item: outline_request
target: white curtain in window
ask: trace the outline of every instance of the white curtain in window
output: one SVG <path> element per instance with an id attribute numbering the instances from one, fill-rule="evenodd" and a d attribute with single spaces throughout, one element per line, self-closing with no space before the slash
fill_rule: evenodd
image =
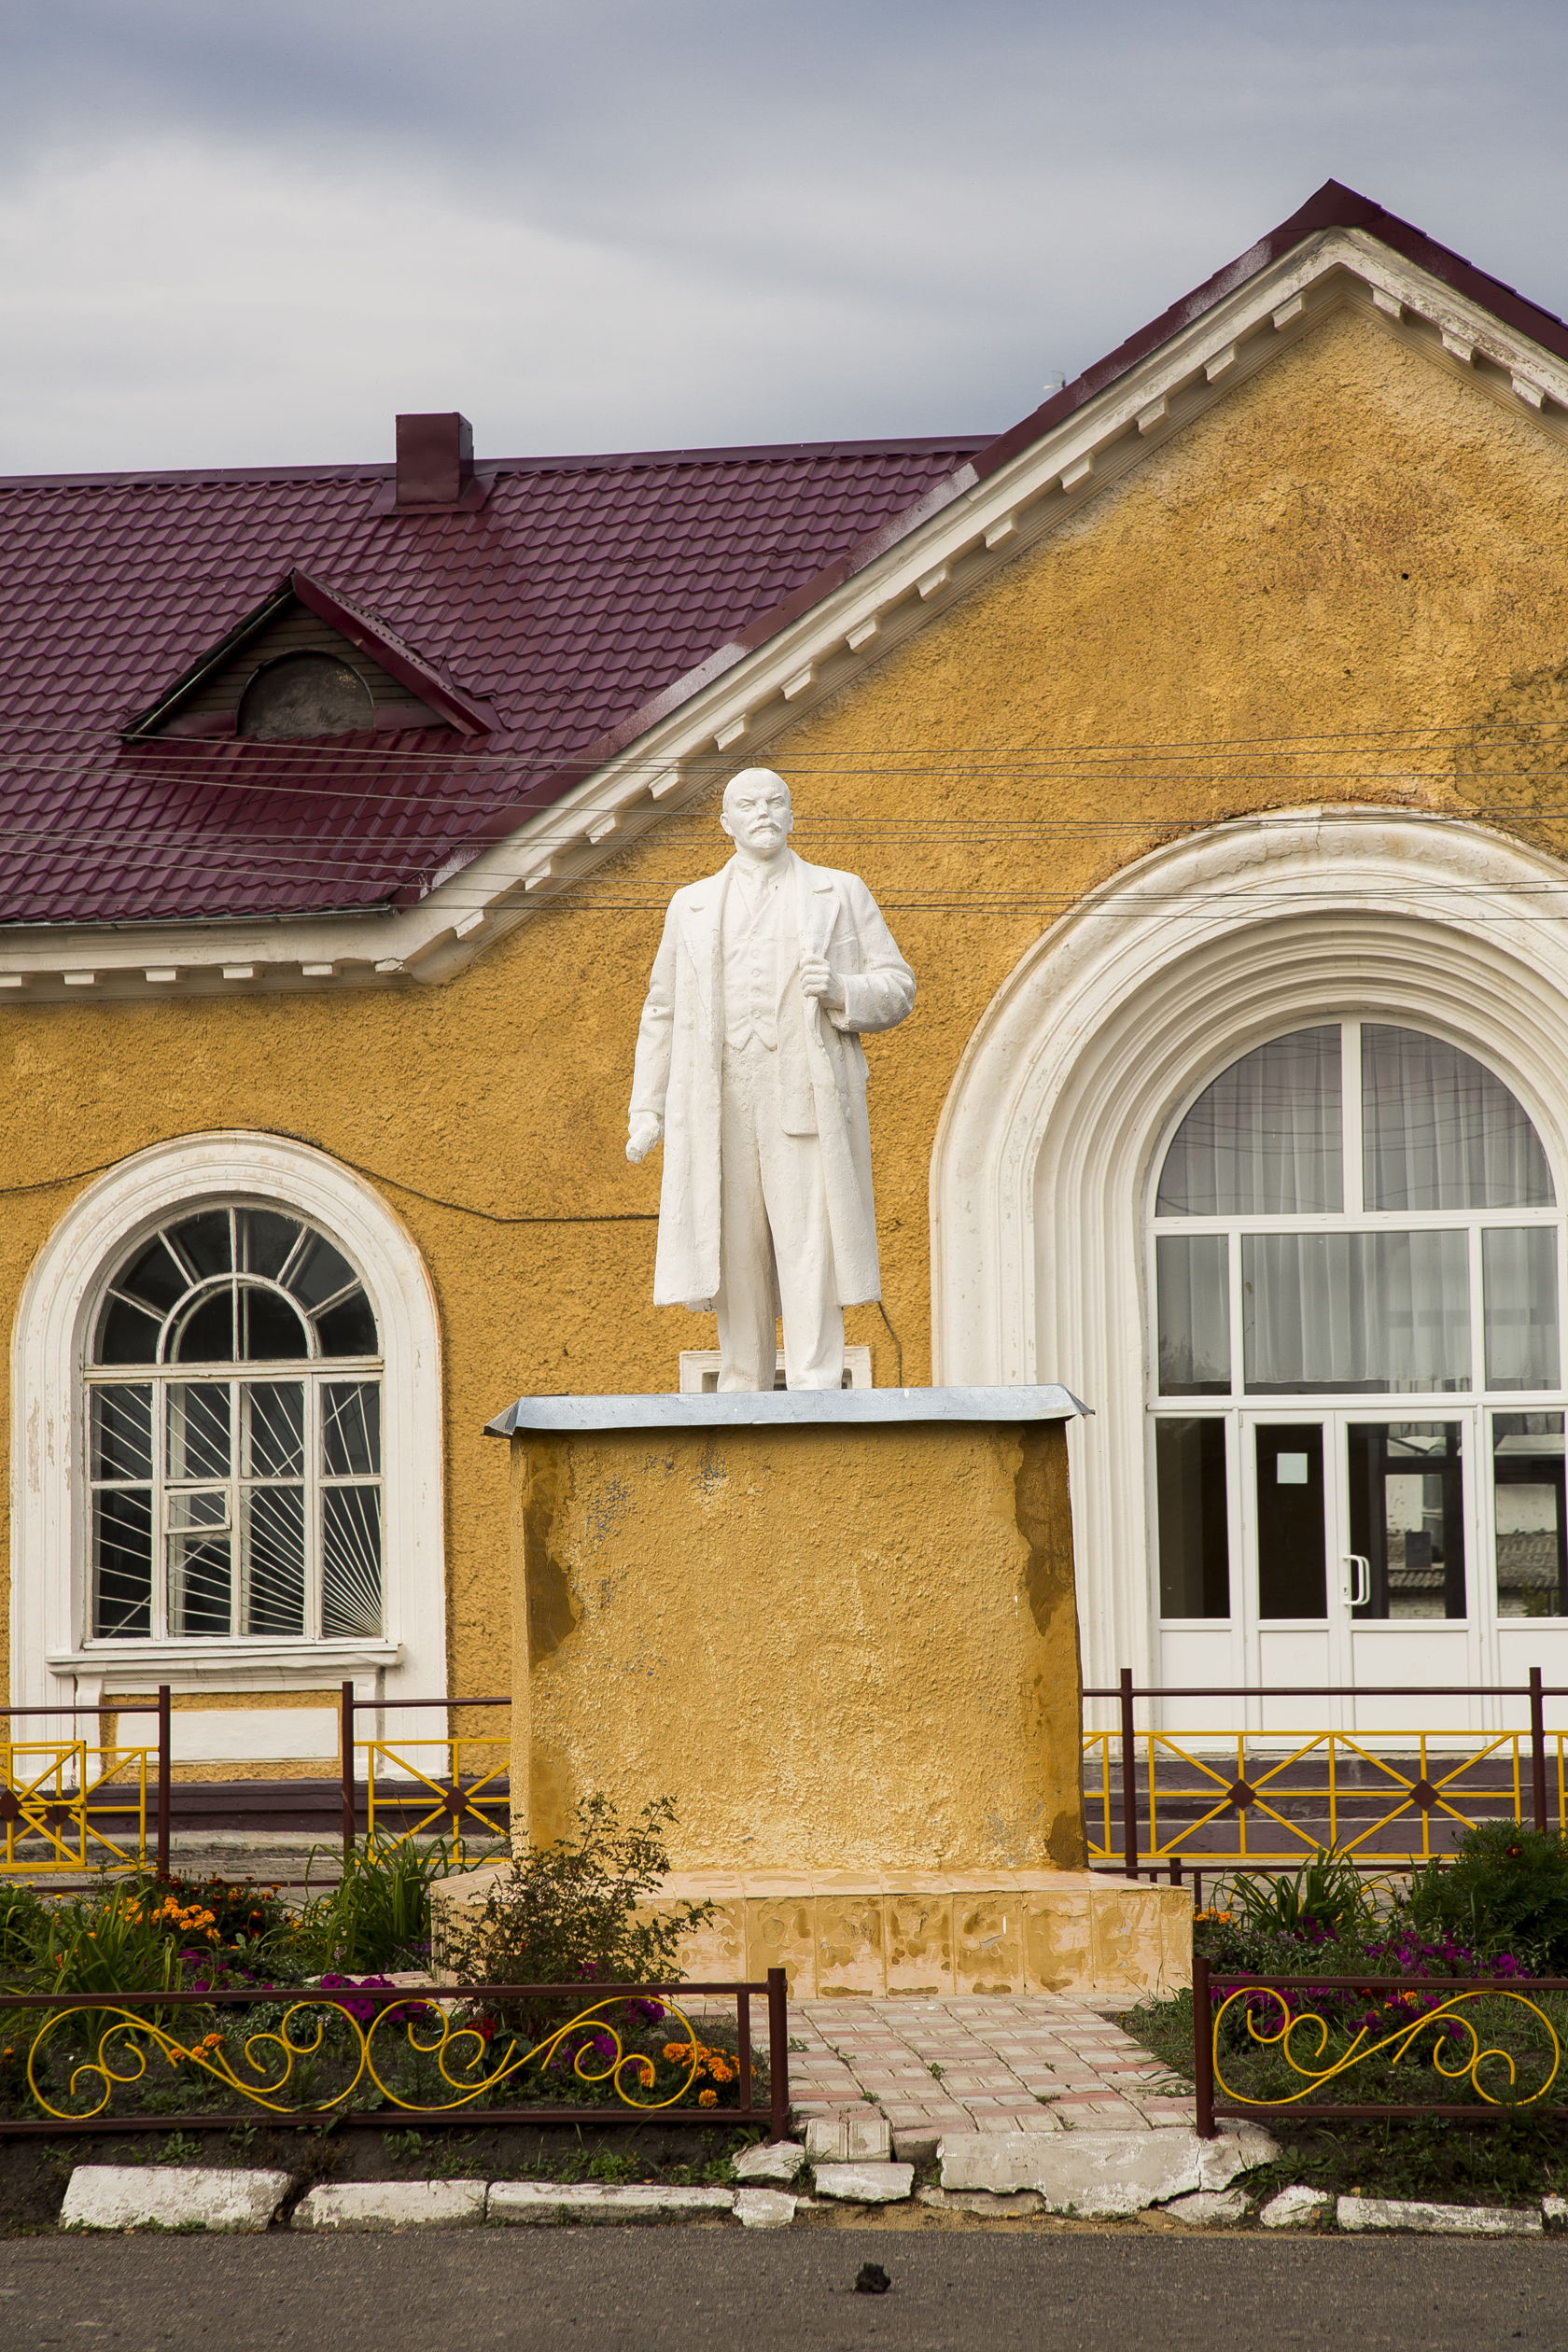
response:
<path id="1" fill-rule="evenodd" d="M 1347 1390 L 1458 1391 L 1470 1387 L 1470 1323 L 1467 1235 L 1463 1231 L 1258 1235 L 1242 1239 L 1245 1386 L 1253 1393 Z"/>
<path id="2" fill-rule="evenodd" d="M 1523 1108 L 1510 1090 L 1481 1063 L 1440 1040 L 1407 1029 L 1367 1023 L 1362 1030 L 1365 1201 L 1368 1211 L 1425 1211 L 1553 1205 L 1552 1183 L 1542 1145 Z"/>
<path id="3" fill-rule="evenodd" d="M 1340 1031 L 1337 1025 L 1326 1025 L 1279 1038 L 1241 1057 L 1209 1086 L 1183 1120 L 1166 1155 L 1155 1204 L 1159 1215 L 1295 1214 L 1337 1211 L 1342 1208 Z"/>
<path id="4" fill-rule="evenodd" d="M 1555 1389 L 1560 1379 L 1557 1289 L 1557 1233 L 1552 1226 L 1483 1228 L 1482 1246 L 1486 1370 L 1487 1386 L 1495 1389 Z"/>
<path id="5" fill-rule="evenodd" d="M 1228 1236 L 1222 1234 L 1161 1235 L 1156 1241 L 1159 1387 L 1165 1394 L 1217 1393 L 1229 1391 L 1230 1371 Z"/>

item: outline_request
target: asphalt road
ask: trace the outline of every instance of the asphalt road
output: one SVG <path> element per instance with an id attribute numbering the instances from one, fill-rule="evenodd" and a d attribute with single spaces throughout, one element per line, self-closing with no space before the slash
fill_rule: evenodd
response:
<path id="1" fill-rule="evenodd" d="M 1011 2352 L 1016 2345 L 1067 2352 L 1488 2352 L 1568 2346 L 1568 2241 L 1488 2243 L 1425 2239 L 1273 2241 L 1252 2238 L 1164 2241 L 1116 2235 L 928 2234 L 841 2229 L 767 2237 L 718 2229 L 661 2228 L 231 2238 L 142 2235 L 109 2240 L 45 2236 L 0 2242 L 0 2345 L 12 2352 L 42 2346 L 221 2347 L 223 2352 L 516 2352 L 566 2345 L 577 2352 L 692 2352 L 735 2346 L 747 2352 Z M 868 2259 L 887 2267 L 893 2286 L 881 2297 L 855 2293 L 854 2276 Z"/>

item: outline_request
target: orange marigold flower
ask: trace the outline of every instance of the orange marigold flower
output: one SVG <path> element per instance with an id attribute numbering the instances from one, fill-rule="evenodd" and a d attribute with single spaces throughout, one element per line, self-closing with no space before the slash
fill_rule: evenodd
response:
<path id="1" fill-rule="evenodd" d="M 711 2089 L 706 2089 L 699 2093 L 697 2103 L 700 2107 L 708 2107 L 718 2105 L 718 2093 Z"/>

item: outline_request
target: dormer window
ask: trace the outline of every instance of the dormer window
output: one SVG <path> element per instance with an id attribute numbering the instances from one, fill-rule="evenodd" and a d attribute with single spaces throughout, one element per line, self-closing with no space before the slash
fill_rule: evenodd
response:
<path id="1" fill-rule="evenodd" d="M 254 739 L 275 741 L 371 730 L 376 720 L 371 691 L 354 667 L 327 652 L 307 651 L 286 654 L 259 666 L 242 693 L 235 720 L 235 734 Z"/>
<path id="2" fill-rule="evenodd" d="M 349 734 L 441 729 L 468 737 L 487 735 L 497 723 L 490 707 L 458 686 L 382 619 L 365 610 L 343 594 L 297 568 L 124 729 L 127 741 L 161 736 L 236 736 L 260 742 L 315 740 Z"/>

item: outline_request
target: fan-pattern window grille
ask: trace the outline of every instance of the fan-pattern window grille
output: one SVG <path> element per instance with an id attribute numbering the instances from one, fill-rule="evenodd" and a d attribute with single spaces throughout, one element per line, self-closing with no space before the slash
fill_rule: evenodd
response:
<path id="1" fill-rule="evenodd" d="M 381 1359 L 376 1320 L 357 1272 L 329 1238 L 300 1219 L 262 1207 L 219 1206 L 179 1216 L 136 1244 L 115 1272 L 100 1305 L 87 1377 L 92 1544 L 91 1629 L 95 1639 L 333 1639 L 378 1637 L 382 1631 Z"/>

